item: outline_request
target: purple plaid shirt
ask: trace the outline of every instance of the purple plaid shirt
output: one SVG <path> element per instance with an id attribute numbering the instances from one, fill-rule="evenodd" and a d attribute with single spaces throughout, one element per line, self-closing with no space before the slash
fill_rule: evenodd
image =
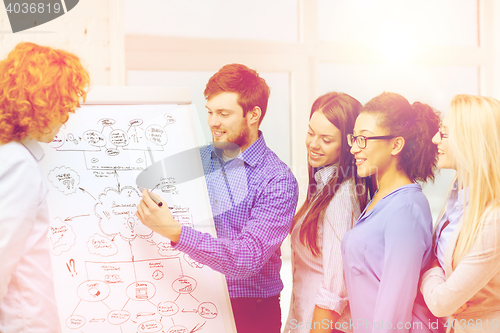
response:
<path id="1" fill-rule="evenodd" d="M 193 259 L 210 267 L 226 276 L 230 298 L 249 297 L 262 298 L 278 295 L 284 287 L 280 278 L 281 258 L 280 245 L 288 234 L 295 211 L 298 198 L 298 188 L 296 179 L 289 169 L 266 145 L 262 134 L 259 130 L 259 138 L 252 145 L 236 158 L 225 163 L 221 158 L 222 152 L 210 145 L 200 151 L 215 225 L 218 237 L 183 226 L 179 242 L 173 247 L 187 254 Z"/>

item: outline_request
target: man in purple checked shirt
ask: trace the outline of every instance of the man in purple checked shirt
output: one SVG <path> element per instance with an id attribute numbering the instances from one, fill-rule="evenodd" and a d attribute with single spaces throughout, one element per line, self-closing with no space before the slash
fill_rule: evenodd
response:
<path id="1" fill-rule="evenodd" d="M 239 64 L 231 64 L 225 66 L 210 78 L 204 93 L 207 100 L 208 120 L 214 143 L 200 151 L 218 238 L 181 225 L 173 219 L 167 205 L 158 206 L 145 191 L 136 213 L 142 222 L 156 232 L 170 239 L 174 248 L 186 253 L 193 259 L 210 267 L 226 276 L 235 321 L 238 333 L 252 332 L 268 332 L 279 333 L 281 328 L 281 315 L 279 297 L 283 284 L 280 278 L 281 259 L 280 245 L 289 232 L 298 199 L 297 181 L 289 169 L 267 146 L 259 126 L 266 112 L 270 90 L 265 81 L 253 70 Z"/>

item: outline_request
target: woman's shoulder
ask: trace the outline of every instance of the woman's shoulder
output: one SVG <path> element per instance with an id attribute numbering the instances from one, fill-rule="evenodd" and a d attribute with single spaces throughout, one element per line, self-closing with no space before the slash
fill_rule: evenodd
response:
<path id="1" fill-rule="evenodd" d="M 356 185 L 354 177 L 350 177 L 348 178 L 343 180 L 339 187 L 339 189 L 350 190 L 352 190 L 356 188 Z"/>
<path id="2" fill-rule="evenodd" d="M 495 239 L 500 237 L 500 203 L 496 203 L 491 205 L 487 209 L 484 214 L 483 233 L 484 237 L 494 237 Z M 484 232 L 486 232 L 486 235 L 484 235 Z M 500 240 L 499 243 L 500 245 Z"/>
<path id="3" fill-rule="evenodd" d="M 340 184 L 336 184 L 335 194 L 326 209 L 325 215 L 332 214 L 338 214 L 340 209 L 345 210 L 354 211 L 359 217 L 359 204 L 356 199 L 358 187 L 356 186 L 364 186 L 359 184 L 357 185 L 352 177 L 347 179 L 346 179 Z"/>
<path id="4" fill-rule="evenodd" d="M 364 189 L 364 184 L 356 184 L 354 179 L 355 178 L 351 177 L 343 180 L 342 183 L 338 184 L 335 185 L 335 194 L 331 202 L 330 203 L 337 201 L 346 201 L 347 199 L 352 200 L 354 200 L 357 194 L 357 186 L 358 187 L 362 185 Z M 330 189 L 331 192 L 334 189 Z"/>
<path id="5" fill-rule="evenodd" d="M 39 169 L 37 160 L 33 157 L 31 153 L 22 143 L 14 141 L 4 144 L 0 144 L 0 172 L 6 172 L 10 174 L 13 173 L 23 173 L 25 177 L 32 177 L 38 175 Z"/>
<path id="6" fill-rule="evenodd" d="M 402 186 L 384 197 L 389 202 L 390 202 L 389 206 L 396 208 L 402 209 L 429 208 L 429 203 L 427 198 L 421 189 L 420 185 L 416 183 L 406 185 Z"/>
<path id="7" fill-rule="evenodd" d="M 421 190 L 420 184 L 410 184 L 414 186 L 407 186 L 407 188 L 401 189 L 396 194 L 384 203 L 384 216 L 397 218 L 397 220 L 414 221 L 419 221 L 427 227 L 429 224 L 432 225 L 432 216 L 429 203 L 426 197 Z M 388 220 L 395 220 L 391 218 Z"/>
<path id="8" fill-rule="evenodd" d="M 12 141 L 4 144 L 0 144 L 0 160 L 3 163 L 16 164 L 20 162 L 31 163 L 36 164 L 36 160 L 33 158 L 30 159 L 31 155 L 30 151 L 21 143 L 16 141 Z"/>

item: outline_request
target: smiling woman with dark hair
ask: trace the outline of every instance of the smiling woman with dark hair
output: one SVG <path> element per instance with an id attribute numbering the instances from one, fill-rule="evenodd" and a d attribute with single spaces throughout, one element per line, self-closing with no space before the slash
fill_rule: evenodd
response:
<path id="1" fill-rule="evenodd" d="M 295 216 L 291 233 L 293 276 L 293 288 L 290 312 L 286 325 L 285 332 L 335 332 L 339 331 L 350 332 L 348 299 L 344 279 L 340 246 L 343 235 L 351 228 L 367 202 L 367 193 L 364 179 L 357 176 L 353 157 L 349 152 L 347 134 L 351 133 L 361 105 L 357 100 L 346 94 L 332 92 L 319 97 L 312 106 L 306 143 L 308 153 L 309 185 L 306 200 Z"/>
<path id="2" fill-rule="evenodd" d="M 423 182 L 434 179 L 438 150 L 431 140 L 439 125 L 439 116 L 427 105 L 417 102 L 410 105 L 404 97 L 394 93 L 384 93 L 370 100 L 361 110 L 354 127 L 353 135 L 349 135 L 348 141 L 356 161 L 358 175 L 364 177 L 373 175 L 377 178 L 378 190 L 352 229 L 345 236 L 342 242 L 343 263 L 353 323 L 355 332 L 430 332 L 429 319 L 433 318 L 422 299 L 417 293 L 420 275 L 430 258 L 432 241 L 432 219 L 429 204 L 417 181 Z"/>

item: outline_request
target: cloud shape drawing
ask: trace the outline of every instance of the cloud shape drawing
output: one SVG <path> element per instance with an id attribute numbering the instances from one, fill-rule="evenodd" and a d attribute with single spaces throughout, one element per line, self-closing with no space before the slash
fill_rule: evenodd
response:
<path id="1" fill-rule="evenodd" d="M 63 167 L 57 167 L 50 171 L 48 178 L 51 183 L 60 191 L 67 195 L 75 193 L 77 188 L 80 183 L 80 178 L 77 172 L 70 168 L 62 166 Z"/>
<path id="2" fill-rule="evenodd" d="M 87 247 L 90 253 L 106 257 L 114 255 L 118 252 L 118 248 L 116 244 L 110 239 L 96 233 L 90 237 L 87 243 Z"/>
<path id="3" fill-rule="evenodd" d="M 100 194 L 98 198 L 98 202 L 95 206 L 95 214 L 99 219 L 99 226 L 103 233 L 109 236 L 113 236 L 118 235 L 129 242 L 137 237 L 144 238 L 148 238 L 153 235 L 153 231 L 142 224 L 136 216 L 137 206 L 140 200 L 140 196 L 136 188 L 128 186 L 123 188 L 119 191 L 113 188 L 107 188 L 104 193 Z"/>
<path id="4" fill-rule="evenodd" d="M 156 245 L 158 249 L 158 252 L 161 256 L 166 257 L 175 256 L 179 254 L 181 252 L 178 250 L 174 249 L 171 245 L 170 241 L 166 242 L 161 242 Z"/>

